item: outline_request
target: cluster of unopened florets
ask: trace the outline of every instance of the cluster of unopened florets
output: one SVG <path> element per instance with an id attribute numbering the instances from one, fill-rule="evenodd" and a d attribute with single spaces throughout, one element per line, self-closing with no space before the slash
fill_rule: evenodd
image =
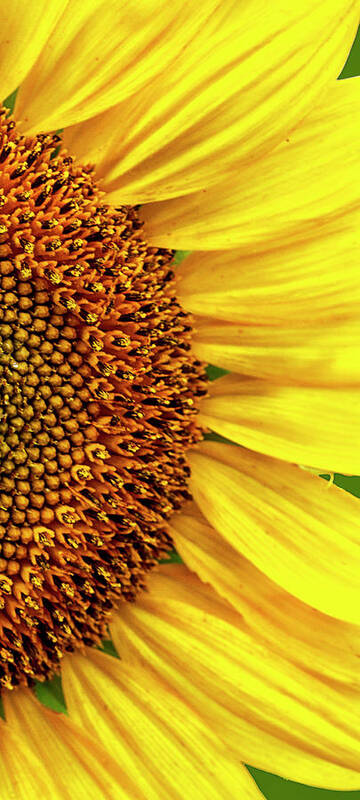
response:
<path id="1" fill-rule="evenodd" d="M 77 166 L 64 150 L 56 154 L 58 139 L 55 135 L 18 136 L 14 123 L 3 110 L 0 120 L 0 659 L 0 685 L 10 687 L 47 677 L 56 669 L 63 654 L 79 646 L 99 643 L 105 634 L 108 615 L 117 598 L 133 600 L 147 572 L 171 545 L 164 521 L 188 497 L 185 449 L 201 437 L 196 425 L 197 400 L 206 392 L 205 375 L 190 351 L 191 324 L 176 300 L 170 252 L 148 247 L 141 234 L 141 226 L 134 208 L 109 208 L 93 180 L 91 167 Z"/>

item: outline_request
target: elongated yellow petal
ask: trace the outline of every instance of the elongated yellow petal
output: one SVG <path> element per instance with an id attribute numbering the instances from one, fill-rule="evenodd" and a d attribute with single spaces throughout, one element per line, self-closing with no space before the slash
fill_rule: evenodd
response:
<path id="1" fill-rule="evenodd" d="M 149 592 L 142 595 L 137 603 L 122 609 L 112 627 L 112 634 L 121 657 L 131 660 L 134 670 L 139 665 L 158 680 L 163 681 L 219 734 L 230 756 L 299 781 L 329 788 L 351 789 L 360 787 L 359 696 L 356 692 L 329 686 L 270 650 L 251 633 L 232 607 L 181 565 L 171 565 L 149 580 Z"/>
<path id="2" fill-rule="evenodd" d="M 267 325 L 254 319 L 254 323 L 227 323 L 222 320 L 199 317 L 194 314 L 192 347 L 199 359 L 235 372 L 268 379 L 271 384 L 317 387 L 351 388 L 356 391 L 360 381 L 359 345 L 360 341 L 360 318 L 358 312 L 357 318 L 349 312 L 349 319 L 341 319 L 341 315 L 326 320 L 306 318 L 303 324 L 295 318 L 292 325 L 289 315 L 288 322 L 283 320 L 277 325 L 271 322 Z"/>
<path id="3" fill-rule="evenodd" d="M 44 800 L 99 800 L 104 797 L 113 800 L 137 800 L 137 796 L 121 766 L 117 765 L 110 752 L 104 749 L 79 727 L 74 724 L 64 715 L 53 712 L 41 705 L 30 690 L 17 690 L 13 692 L 6 692 L 3 698 L 7 722 L 1 729 L 1 752 L 5 743 L 3 759 L 9 768 L 11 764 L 6 737 L 15 737 L 17 762 L 14 766 L 14 775 L 7 778 L 8 784 L 17 786 L 16 794 L 2 795 L 2 800 Z M 24 749 L 26 760 L 23 771 L 22 764 L 22 753 Z M 30 753 L 32 760 L 32 769 L 30 769 Z"/>
<path id="4" fill-rule="evenodd" d="M 320 386 L 358 385 L 360 381 L 360 304 L 359 253 L 351 236 L 344 235 L 329 241 L 318 239 L 257 254 L 245 255 L 238 251 L 194 253 L 184 260 L 176 272 L 179 280 L 177 294 L 183 307 L 195 315 L 193 346 L 200 359 L 237 372 L 267 378 L 273 382 Z"/>
<path id="5" fill-rule="evenodd" d="M 336 237 L 346 235 L 358 252 L 359 246 L 360 202 L 357 187 L 360 175 L 360 143 L 358 133 L 360 121 L 360 77 L 334 82 L 318 104 L 276 148 L 262 157 L 249 161 L 240 170 L 213 187 L 169 201 L 148 205 L 141 211 L 147 223 L 147 236 L 155 245 L 190 250 L 242 249 L 244 253 L 254 253 L 305 240 L 319 239 L 327 252 L 332 246 L 337 248 Z"/>
<path id="6" fill-rule="evenodd" d="M 230 601 L 259 640 L 288 660 L 326 681 L 337 681 L 355 689 L 360 690 L 359 658 L 360 650 L 360 626 L 346 623 L 324 614 L 302 602 L 269 579 L 228 542 L 220 530 L 215 529 L 206 519 L 194 503 L 188 503 L 183 512 L 172 517 L 170 527 L 176 548 L 189 568 L 195 571 L 203 581 L 208 582 L 223 597 Z"/>
<path id="7" fill-rule="evenodd" d="M 360 521 L 358 500 L 348 493 L 301 469 L 236 446 L 212 442 L 202 442 L 200 449 L 189 456 L 192 471 L 190 486 L 195 500 L 206 518 L 232 546 L 279 586 L 308 604 L 334 617 L 358 624 L 360 620 L 360 607 L 358 601 L 360 586 Z"/>
<path id="8" fill-rule="evenodd" d="M 140 666 L 129 664 L 126 659 L 118 660 L 93 649 L 86 652 L 86 657 L 77 654 L 64 660 L 62 668 L 63 687 L 70 716 L 86 730 L 99 738 L 137 786 L 136 800 L 182 800 L 186 797 L 213 798 L 217 800 L 226 800 L 233 796 L 240 796 L 246 800 L 259 800 L 262 796 L 243 766 L 228 759 L 223 746 L 215 734 L 164 681 Z"/>
<path id="9" fill-rule="evenodd" d="M 72 0 L 64 9 L 62 16 L 29 75 L 21 87 L 17 98 L 16 115 L 27 132 L 36 132 L 40 129 L 52 129 L 73 124 L 97 114 L 141 90 L 151 79 L 164 69 L 168 69 L 188 40 L 192 42 L 203 22 L 211 2 L 205 4 L 205 13 L 189 14 L 190 3 L 179 0 L 169 3 L 165 0 L 128 0 L 127 4 L 119 0 L 87 0 Z M 341 60 L 344 60 L 351 23 L 351 4 L 349 0 L 344 10 L 344 3 L 337 2 L 337 11 L 342 7 Z M 335 25 L 335 11 L 329 25 Z"/>
<path id="10" fill-rule="evenodd" d="M 211 388 L 211 396 L 202 401 L 200 419 L 202 423 L 227 438 L 244 446 L 281 459 L 314 468 L 321 472 L 337 472 L 349 474 L 360 474 L 360 437 L 358 389 L 297 386 L 285 386 L 261 379 L 227 375 L 215 382 Z"/>
<path id="11" fill-rule="evenodd" d="M 67 0 L 36 0 L 36 3 L 32 3 L 27 0 L 11 0 L 11 2 L 1 2 L 0 7 L 0 93 L 1 101 L 17 88 L 32 67 L 41 52 L 63 9 L 67 4 Z"/>
<path id="12" fill-rule="evenodd" d="M 152 2 L 154 17 L 159 29 L 159 40 L 153 45 L 159 56 L 147 72 L 147 84 L 119 105 L 65 135 L 65 141 L 73 152 L 96 163 L 111 202 L 137 203 L 171 198 L 210 186 L 226 176 L 233 178 L 234 169 L 241 170 L 246 159 L 258 157 L 278 143 L 309 109 L 331 78 L 335 78 L 359 21 L 353 0 L 324 0 L 315 4 L 309 0 L 300 4 L 272 4 L 264 0 L 204 0 L 196 5 L 182 1 L 169 4 L 165 19 L 177 11 L 185 23 L 169 33 L 164 45 L 163 3 L 156 14 L 156 3 Z M 117 78 L 119 93 L 122 79 Z M 131 24 L 139 25 L 136 16 Z M 104 102 L 101 96 L 99 110 Z"/>
<path id="13" fill-rule="evenodd" d="M 324 242 L 318 240 L 300 241 L 290 246 L 259 253 L 244 254 L 239 250 L 207 252 L 195 252 L 187 256 L 177 268 L 178 289 L 177 294 L 186 308 L 199 316 L 212 317 L 226 321 L 267 327 L 288 326 L 290 318 L 296 324 L 310 327 L 316 322 L 325 324 L 334 317 L 347 319 L 359 312 L 360 292 L 358 278 L 358 255 L 354 250 L 354 242 L 347 235 L 332 240 L 332 247 L 323 252 Z"/>
<path id="14" fill-rule="evenodd" d="M 60 795 L 51 783 L 46 769 L 42 763 L 40 757 L 36 754 L 24 735 L 18 736 L 12 730 L 9 725 L 1 720 L 0 729 L 0 756 L 1 778 L 1 790 L 2 800 L 41 800 L 60 800 Z"/>

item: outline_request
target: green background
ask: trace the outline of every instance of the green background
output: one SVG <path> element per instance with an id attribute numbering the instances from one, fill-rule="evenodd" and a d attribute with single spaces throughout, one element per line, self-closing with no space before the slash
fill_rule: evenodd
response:
<path id="1" fill-rule="evenodd" d="M 249 767 L 250 772 L 267 800 L 360 800 L 360 791 L 348 792 L 329 791 L 317 789 L 288 781 L 274 775 Z M 56 711 L 66 712 L 60 678 L 56 677 L 51 681 L 36 686 L 36 693 L 39 700 Z M 360 28 L 347 62 L 339 78 L 348 78 L 360 74 Z M 335 481 L 338 485 L 360 498 L 360 477 L 345 477 L 337 474 Z M 224 371 L 211 367 L 208 370 L 210 379 L 215 379 Z M 111 642 L 103 642 L 103 649 L 112 655 L 117 656 Z M 12 107 L 15 100 L 16 92 L 6 100 L 6 104 Z M 187 254 L 179 252 L 176 260 L 179 261 Z M 240 797 L 233 800 L 243 800 Z M 0 702 L 0 716 L 1 712 L 1 700 Z"/>

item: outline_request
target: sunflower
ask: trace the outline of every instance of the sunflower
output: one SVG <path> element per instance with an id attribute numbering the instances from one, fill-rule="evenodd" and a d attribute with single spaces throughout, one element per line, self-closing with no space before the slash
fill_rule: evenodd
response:
<path id="1" fill-rule="evenodd" d="M 358 79 L 336 82 L 357 29 L 358 9 L 353 0 L 292 4 L 226 0 L 149 0 L 131 1 L 0 3 L 2 35 L 0 81 L 3 99 L 18 89 L 13 116 L 4 105 L 0 115 L 0 681 L 5 714 L 1 727 L 2 800 L 198 798 L 255 800 L 262 796 L 243 763 L 313 785 L 336 789 L 360 789 L 359 697 L 359 525 L 357 500 L 312 472 L 358 473 L 358 307 L 359 198 L 358 185 L 360 94 Z M 61 672 L 67 714 L 52 711 L 37 700 L 33 687 Z M 227 372 L 209 387 L 204 364 L 222 365 Z M 192 251 L 178 266 L 172 257 L 177 249 Z M 100 648 L 110 631 L 114 655 Z M 184 563 L 167 560 L 174 544 Z"/>

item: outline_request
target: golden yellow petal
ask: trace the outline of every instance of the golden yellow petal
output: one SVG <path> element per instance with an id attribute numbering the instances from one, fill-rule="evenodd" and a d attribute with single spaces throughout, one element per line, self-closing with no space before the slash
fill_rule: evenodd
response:
<path id="1" fill-rule="evenodd" d="M 64 715 L 51 711 L 40 704 L 30 690 L 18 690 L 5 693 L 3 697 L 7 723 L 2 727 L 1 752 L 5 746 L 3 758 L 10 768 L 11 762 L 5 737 L 9 736 L 9 743 L 15 736 L 17 760 L 13 777 L 8 779 L 11 787 L 11 780 L 18 789 L 18 793 L 2 796 L 2 800 L 12 800 L 19 797 L 23 800 L 97 800 L 104 798 L 111 800 L 137 800 L 137 794 L 129 792 L 131 788 L 121 764 L 117 764 L 110 753 Z M 23 749 L 27 760 L 22 770 L 22 753 Z M 32 758 L 32 769 L 30 769 L 30 758 Z"/>
<path id="2" fill-rule="evenodd" d="M 1 780 L 1 794 L 2 800 L 46 800 L 63 800 L 63 796 L 59 795 L 57 788 L 50 780 L 46 769 L 25 736 L 17 736 L 7 723 L 0 721 L 0 758 Z"/>
<path id="3" fill-rule="evenodd" d="M 193 345 L 198 357 L 205 361 L 240 373 L 268 378 L 272 382 L 319 386 L 359 385 L 360 379 L 360 306 L 359 253 L 351 236 L 344 235 L 330 241 L 318 239 L 247 256 L 239 251 L 196 252 L 187 257 L 177 269 L 179 298 L 183 307 L 195 315 Z"/>
<path id="4" fill-rule="evenodd" d="M 359 694 L 351 690 L 328 685 L 270 650 L 251 633 L 239 615 L 207 586 L 181 565 L 170 565 L 149 580 L 149 591 L 143 594 L 136 603 L 121 610 L 112 626 L 112 633 L 117 649 L 124 661 L 130 661 L 134 670 L 140 667 L 152 677 L 166 684 L 220 736 L 230 757 L 295 780 L 327 788 L 352 789 L 360 787 Z"/>
<path id="5" fill-rule="evenodd" d="M 314 468 L 320 471 L 360 474 L 360 436 L 358 388 L 338 388 L 273 384 L 270 380 L 226 375 L 211 385 L 211 396 L 202 400 L 200 420 L 203 424 L 227 438 L 244 446 L 277 458 Z"/>
<path id="6" fill-rule="evenodd" d="M 64 5 L 64 0 L 36 0 L 35 4 L 26 0 L 11 0 L 11 2 L 2 2 L 0 8 L 0 93 L 1 101 L 17 88 L 24 79 L 43 49 L 47 40 L 58 20 Z"/>
<path id="7" fill-rule="evenodd" d="M 189 460 L 192 471 L 190 486 L 195 500 L 207 520 L 233 547 L 273 581 L 294 596 L 325 613 L 352 623 L 360 623 L 360 606 L 358 601 L 360 588 L 360 526 L 359 501 L 350 494 L 299 468 L 233 445 L 214 442 L 203 442 L 197 451 L 190 455 Z"/>
<path id="8" fill-rule="evenodd" d="M 197 573 L 204 582 L 209 583 L 220 595 L 228 600 L 241 615 L 256 637 L 271 649 L 308 672 L 315 674 L 323 681 L 336 681 L 354 689 L 360 690 L 359 656 L 360 652 L 360 626 L 347 623 L 326 615 L 304 603 L 272 581 L 234 548 L 229 543 L 220 530 L 215 529 L 201 513 L 195 503 L 188 503 L 183 512 L 172 516 L 170 529 L 177 550 L 188 567 Z"/>
<path id="9" fill-rule="evenodd" d="M 113 204 L 158 201 L 209 187 L 227 176 L 233 181 L 234 167 L 240 175 L 245 160 L 257 158 L 277 144 L 310 109 L 330 80 L 335 79 L 353 38 L 358 21 L 358 12 L 353 0 L 324 0 L 315 4 L 310 0 L 306 0 L 301 4 L 274 4 L 261 0 L 248 0 L 240 3 L 233 0 L 203 0 L 199 5 L 188 2 L 170 3 L 164 20 L 163 3 L 152 3 L 153 15 L 159 28 L 159 40 L 148 46 L 158 52 L 153 66 L 146 70 L 147 83 L 112 109 L 76 128 L 65 133 L 65 140 L 70 149 L 82 158 L 95 162 L 110 200 Z M 164 23 L 172 13 L 184 19 L 163 39 Z M 112 80 L 121 101 L 122 77 L 115 75 Z M 146 68 L 140 59 L 132 69 Z M 136 15 L 130 26 L 140 25 Z M 105 106 L 101 96 L 98 111 Z M 105 22 L 101 26 L 106 38 Z"/>
<path id="10" fill-rule="evenodd" d="M 167 684 L 138 665 L 134 666 L 124 658 L 120 661 L 93 649 L 87 649 L 85 657 L 77 653 L 63 661 L 62 670 L 63 686 L 70 717 L 90 733 L 96 736 L 124 769 L 137 788 L 136 800 L 181 800 L 188 797 L 211 798 L 222 800 L 238 795 L 245 800 L 259 800 L 262 796 L 244 767 L 228 758 L 224 748 L 216 735 Z"/>
<path id="11" fill-rule="evenodd" d="M 359 312 L 357 320 L 349 311 L 348 319 L 335 316 L 321 322 L 320 318 L 304 318 L 303 324 L 295 319 L 292 326 L 290 319 L 280 321 L 278 326 L 269 322 L 268 326 L 254 319 L 254 323 L 230 323 L 212 318 L 202 318 L 194 314 L 192 346 L 194 351 L 199 359 L 237 373 L 264 378 L 275 384 L 316 387 L 351 388 L 356 392 L 360 381 L 359 345 L 360 341 L 360 319 Z M 344 318 L 347 313 L 344 306 Z"/>
<path id="12" fill-rule="evenodd" d="M 188 39 L 192 42 L 202 25 L 210 3 L 204 3 L 204 14 L 199 8 L 197 14 L 189 14 L 190 4 L 177 0 L 170 3 L 166 0 L 129 0 L 125 3 L 120 0 L 109 2 L 102 0 L 72 0 L 64 9 L 62 16 L 38 59 L 19 92 L 16 105 L 16 115 L 27 132 L 36 132 L 40 129 L 52 129 L 74 124 L 100 113 L 127 98 L 137 94 L 158 73 L 169 68 Z M 350 36 L 352 12 L 350 0 L 342 12 L 340 58 L 343 62 Z M 344 7 L 344 3 L 336 2 L 338 8 Z"/>
<path id="13" fill-rule="evenodd" d="M 318 239 L 327 252 L 333 247 L 337 248 L 337 237 L 346 235 L 355 248 L 359 250 L 360 200 L 357 188 L 360 177 L 360 142 L 358 134 L 360 122 L 360 77 L 334 82 L 322 97 L 321 101 L 290 133 L 285 135 L 281 144 L 260 158 L 250 160 L 237 171 L 214 186 L 167 202 L 151 203 L 141 211 L 147 225 L 147 237 L 158 246 L 173 247 L 188 250 L 210 250 L 239 248 L 246 254 L 264 251 L 304 241 Z"/>

